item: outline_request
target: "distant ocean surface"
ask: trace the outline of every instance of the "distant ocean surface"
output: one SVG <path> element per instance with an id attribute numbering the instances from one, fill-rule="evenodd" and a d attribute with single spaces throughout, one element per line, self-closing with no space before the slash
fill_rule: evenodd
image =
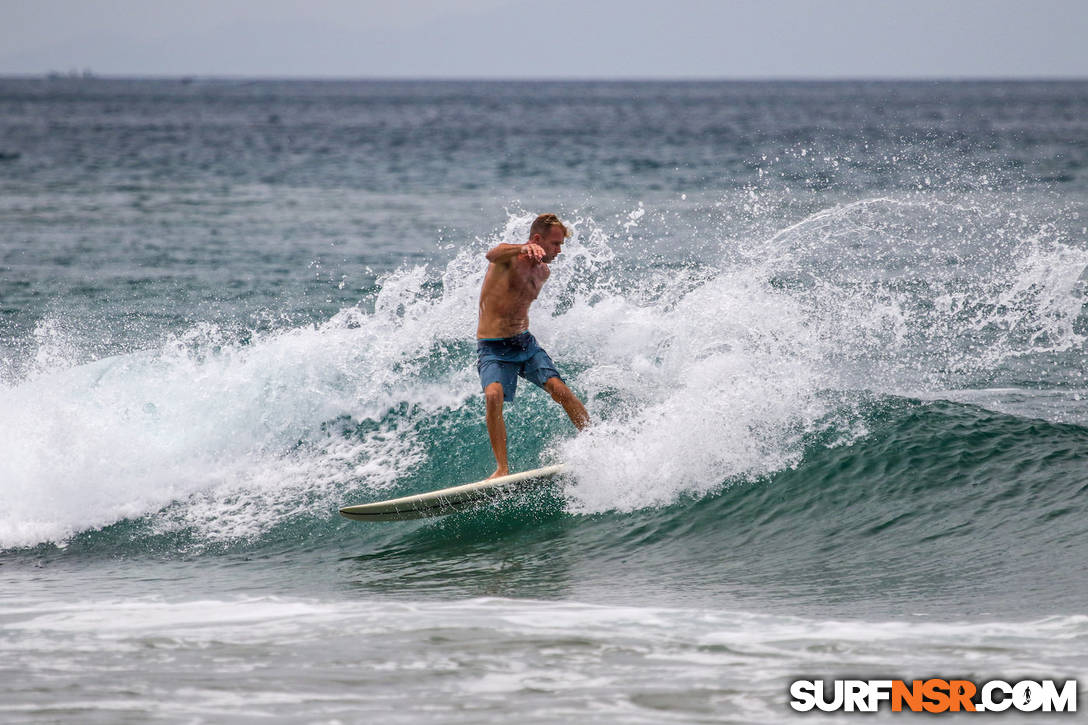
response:
<path id="1" fill-rule="evenodd" d="M 0 721 L 13 723 L 434 722 L 775 722 L 791 718 L 787 683 L 799 677 L 1078 679 L 1088 683 L 1088 299 L 1088 82 L 315 82 L 0 78 Z M 596 423 L 580 436 L 544 392 L 526 385 L 506 411 L 514 469 L 569 462 L 568 480 L 471 513 L 414 522 L 366 524 L 342 520 L 337 507 L 477 480 L 493 470 L 475 364 L 476 300 L 491 245 L 524 241 L 531 218 L 556 211 L 574 231 L 532 313 L 532 328 Z"/>

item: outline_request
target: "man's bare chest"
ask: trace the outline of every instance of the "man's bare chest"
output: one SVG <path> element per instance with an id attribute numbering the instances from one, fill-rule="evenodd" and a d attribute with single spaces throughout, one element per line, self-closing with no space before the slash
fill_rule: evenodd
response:
<path id="1" fill-rule="evenodd" d="M 547 268 L 541 269 L 542 265 L 537 267 L 521 270 L 516 270 L 511 278 L 511 285 L 519 296 L 532 300 L 536 298 L 548 276 L 548 272 Z"/>

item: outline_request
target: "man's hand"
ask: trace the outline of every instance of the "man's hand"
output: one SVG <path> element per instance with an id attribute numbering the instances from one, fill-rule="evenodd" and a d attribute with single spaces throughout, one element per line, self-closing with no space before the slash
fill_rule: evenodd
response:
<path id="1" fill-rule="evenodd" d="M 542 261 L 545 255 L 543 248 L 536 244 L 530 242 L 523 245 L 521 251 L 521 255 L 529 258 L 534 264 Z"/>

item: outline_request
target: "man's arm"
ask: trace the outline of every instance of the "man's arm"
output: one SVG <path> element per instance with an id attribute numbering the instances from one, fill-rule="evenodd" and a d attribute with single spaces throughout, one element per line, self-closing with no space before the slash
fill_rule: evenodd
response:
<path id="1" fill-rule="evenodd" d="M 501 244 L 490 250 L 486 255 L 488 261 L 495 264 L 508 264 L 521 254 L 528 256 L 534 261 L 538 261 L 543 258 L 544 253 L 542 248 L 537 245 L 530 242 L 525 244 Z"/>
<path id="2" fill-rule="evenodd" d="M 514 260 L 517 256 L 523 252 L 526 245 L 516 244 L 504 244 L 499 245 L 487 252 L 486 257 L 489 262 L 496 264 L 505 264 Z"/>

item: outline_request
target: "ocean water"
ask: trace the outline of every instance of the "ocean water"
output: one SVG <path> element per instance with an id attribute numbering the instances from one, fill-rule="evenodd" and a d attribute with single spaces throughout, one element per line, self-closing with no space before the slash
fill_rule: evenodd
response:
<path id="1" fill-rule="evenodd" d="M 792 719 L 787 684 L 798 677 L 1088 679 L 1088 299 L 1088 82 L 612 83 L 214 81 L 0 78 L 0 721 L 17 723 L 424 722 L 775 722 Z M 493 470 L 473 358 L 476 300 L 491 245 L 523 241 L 533 215 L 554 210 L 574 232 L 532 312 L 532 328 L 596 423 L 580 436 L 543 392 L 526 385 L 506 412 L 514 468 L 568 462 L 566 480 L 473 512 L 417 522 L 366 524 L 340 519 L 337 507 L 475 480 Z"/>

